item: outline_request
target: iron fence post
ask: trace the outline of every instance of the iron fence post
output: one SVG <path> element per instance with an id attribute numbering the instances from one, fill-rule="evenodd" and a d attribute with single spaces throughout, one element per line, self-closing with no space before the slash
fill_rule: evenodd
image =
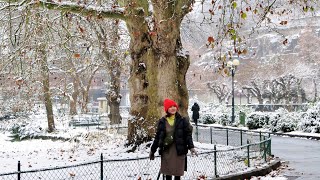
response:
<path id="1" fill-rule="evenodd" d="M 17 176 L 18 180 L 22 179 L 21 178 L 21 173 L 20 175 L 21 168 L 21 164 L 19 160 L 18 163 L 18 172 Z"/>
<path id="2" fill-rule="evenodd" d="M 240 130 L 240 143 L 241 147 L 243 143 L 243 132 L 241 128 Z"/>
<path id="3" fill-rule="evenodd" d="M 228 128 L 226 129 L 227 141 L 227 147 L 229 144 L 228 131 Z"/>
<path id="4" fill-rule="evenodd" d="M 266 143 L 265 139 L 265 135 L 263 139 L 264 139 L 263 145 L 264 153 L 264 159 L 266 163 L 267 161 L 266 157 L 267 151 L 266 144 L 264 143 Z"/>
<path id="5" fill-rule="evenodd" d="M 259 140 L 260 144 L 259 147 L 260 145 L 260 151 L 261 153 L 262 145 L 261 143 L 262 139 L 262 134 L 260 130 L 259 132 L 259 136 L 260 140 L 259 138 L 260 142 Z"/>
<path id="6" fill-rule="evenodd" d="M 269 142 L 268 140 L 269 149 L 268 147 L 269 156 L 271 156 L 271 136 L 269 132 Z"/>
<path id="7" fill-rule="evenodd" d="M 198 126 L 196 126 L 196 132 L 197 142 L 199 142 L 199 137 Z"/>
<path id="8" fill-rule="evenodd" d="M 262 135 L 260 130 L 259 132 L 260 142 L 262 139 Z"/>
<path id="9" fill-rule="evenodd" d="M 212 127 L 210 127 L 210 139 L 212 145 L 213 143 L 213 138 L 212 131 Z"/>
<path id="10" fill-rule="evenodd" d="M 100 161 L 100 179 L 103 180 L 103 155 L 101 152 Z"/>
<path id="11" fill-rule="evenodd" d="M 214 145 L 214 167 L 215 177 L 218 177 L 217 170 L 217 158 L 216 145 Z"/>
<path id="12" fill-rule="evenodd" d="M 248 167 L 250 167 L 250 145 L 248 139 L 247 141 L 247 155 Z"/>

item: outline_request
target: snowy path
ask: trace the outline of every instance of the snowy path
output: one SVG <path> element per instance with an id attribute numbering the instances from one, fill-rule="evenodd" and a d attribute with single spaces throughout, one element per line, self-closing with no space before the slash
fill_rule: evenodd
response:
<path id="1" fill-rule="evenodd" d="M 320 179 L 320 167 L 319 169 L 320 161 L 320 141 L 304 139 L 299 138 L 295 138 L 276 136 L 272 136 L 272 154 L 281 159 L 288 162 L 288 167 L 281 174 L 285 176 L 290 180 L 315 180 Z"/>
<path id="2" fill-rule="evenodd" d="M 272 136 L 272 154 L 284 161 L 288 164 L 288 168 L 282 170 L 280 175 L 288 178 L 288 180 L 320 180 L 320 167 L 319 169 L 320 161 L 320 140 L 311 140 L 304 138 L 297 137 L 297 138 L 292 137 Z M 221 133 L 214 133 L 214 140 L 219 140 L 222 145 L 225 140 L 225 135 L 222 131 Z M 200 137 L 204 137 L 207 139 L 210 137 L 209 133 L 201 130 Z M 235 139 L 239 135 L 230 133 L 230 140 Z M 299 136 L 304 134 L 300 132 L 290 134 L 295 135 Z M 317 133 L 313 136 L 319 136 Z M 310 133 L 306 135 L 312 136 Z M 199 141 L 203 141 L 203 138 Z"/>

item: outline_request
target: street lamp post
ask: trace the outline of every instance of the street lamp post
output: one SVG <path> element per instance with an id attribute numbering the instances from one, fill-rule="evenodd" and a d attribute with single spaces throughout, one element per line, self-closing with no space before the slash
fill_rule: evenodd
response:
<path id="1" fill-rule="evenodd" d="M 227 63 L 227 67 L 230 69 L 232 78 L 232 110 L 231 123 L 234 123 L 235 121 L 235 117 L 234 102 L 235 101 L 234 98 L 234 77 L 236 69 L 236 68 L 240 63 L 238 59 L 234 59 L 233 61 L 228 61 Z"/>

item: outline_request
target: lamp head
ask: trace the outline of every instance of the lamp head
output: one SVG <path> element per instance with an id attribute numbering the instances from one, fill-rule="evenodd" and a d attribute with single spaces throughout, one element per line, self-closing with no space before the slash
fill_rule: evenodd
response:
<path id="1" fill-rule="evenodd" d="M 232 63 L 234 66 L 238 66 L 240 63 L 241 62 L 237 59 L 234 59 L 232 62 Z"/>

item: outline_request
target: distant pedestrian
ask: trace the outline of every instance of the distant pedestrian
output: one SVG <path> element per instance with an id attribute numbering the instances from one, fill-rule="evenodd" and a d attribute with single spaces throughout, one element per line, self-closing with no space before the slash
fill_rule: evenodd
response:
<path id="1" fill-rule="evenodd" d="M 171 180 L 173 175 L 175 180 L 180 180 L 183 175 L 186 168 L 186 155 L 190 149 L 192 155 L 197 155 L 193 142 L 192 137 L 192 127 L 188 119 L 181 116 L 178 112 L 178 105 L 173 100 L 169 99 L 164 99 L 164 108 L 166 115 L 159 120 L 157 124 L 157 128 L 155 138 L 153 142 L 149 156 L 150 160 L 154 160 L 154 154 L 159 147 L 159 153 L 161 156 L 161 162 L 160 173 L 164 175 L 167 180 Z"/>
<path id="2" fill-rule="evenodd" d="M 192 118 L 196 126 L 198 125 L 199 113 L 200 109 L 199 105 L 195 102 L 191 109 L 191 110 L 193 113 L 192 114 Z"/>

